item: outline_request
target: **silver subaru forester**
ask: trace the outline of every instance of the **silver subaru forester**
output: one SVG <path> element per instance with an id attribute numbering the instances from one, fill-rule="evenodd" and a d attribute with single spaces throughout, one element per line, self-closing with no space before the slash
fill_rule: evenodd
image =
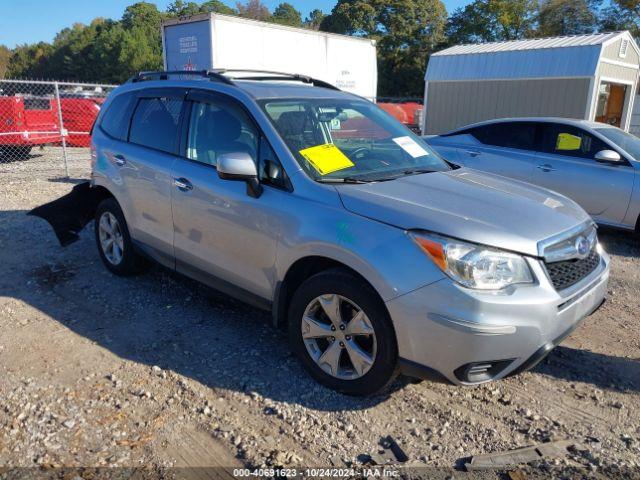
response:
<path id="1" fill-rule="evenodd" d="M 230 72 L 149 72 L 138 75 L 109 95 L 92 135 L 92 194 L 98 199 L 95 211 L 95 234 L 99 252 L 107 268 L 119 276 L 139 273 L 150 259 L 272 313 L 274 324 L 288 329 L 291 346 L 309 373 L 322 384 L 345 393 L 359 395 L 375 393 L 390 383 L 398 373 L 468 385 L 498 379 L 533 367 L 603 302 L 609 275 L 609 258 L 599 244 L 594 223 L 576 203 L 550 190 L 448 164 L 418 137 L 372 103 L 314 79 L 298 75 Z"/>

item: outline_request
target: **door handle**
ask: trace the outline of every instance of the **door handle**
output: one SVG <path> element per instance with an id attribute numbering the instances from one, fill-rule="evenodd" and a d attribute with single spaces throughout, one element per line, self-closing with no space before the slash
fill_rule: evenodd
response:
<path id="1" fill-rule="evenodd" d="M 473 157 L 477 157 L 481 155 L 481 152 L 478 151 L 468 150 L 466 152 L 469 156 Z"/>
<path id="2" fill-rule="evenodd" d="M 184 178 L 174 178 L 174 186 L 176 186 L 178 190 L 182 191 L 184 192 L 193 190 L 193 186 L 191 182 L 188 180 Z"/>
<path id="3" fill-rule="evenodd" d="M 539 165 L 535 168 L 537 168 L 544 172 L 552 172 L 557 170 L 550 165 L 548 164 L 542 164 L 544 165 Z"/>
<path id="4" fill-rule="evenodd" d="M 122 155 L 119 154 L 114 156 L 114 161 L 116 165 L 120 166 L 124 166 L 126 163 L 126 158 Z"/>

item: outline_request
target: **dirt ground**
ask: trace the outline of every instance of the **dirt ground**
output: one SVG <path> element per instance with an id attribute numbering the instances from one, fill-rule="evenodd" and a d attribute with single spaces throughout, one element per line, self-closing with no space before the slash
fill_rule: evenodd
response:
<path id="1" fill-rule="evenodd" d="M 0 456 L 0 472 L 13 467 L 144 467 L 154 475 L 166 475 L 170 467 L 227 467 L 203 471 L 199 478 L 226 478 L 237 466 L 348 467 L 365 465 L 378 450 L 380 438 L 391 435 L 409 457 L 406 464 L 427 477 L 466 478 L 468 474 L 458 470 L 466 457 L 516 448 L 551 440 L 573 440 L 582 446 L 555 460 L 541 461 L 523 470 L 526 475 L 572 472 L 585 476 L 640 478 L 640 241 L 626 234 L 601 230 L 600 239 L 613 258 L 608 301 L 533 371 L 487 385 L 465 388 L 428 382 L 413 383 L 401 378 L 387 394 L 365 399 L 350 398 L 325 389 L 310 379 L 290 354 L 284 335 L 270 326 L 270 314 L 251 308 L 157 266 L 143 276 L 127 279 L 113 277 L 100 263 L 90 227 L 84 231 L 79 242 L 62 249 L 45 221 L 25 215 L 32 208 L 67 193 L 74 183 L 61 179 L 59 150 L 37 151 L 26 162 L 0 163 Z M 88 157 L 76 154 L 71 166 L 72 178 L 87 176 Z"/>

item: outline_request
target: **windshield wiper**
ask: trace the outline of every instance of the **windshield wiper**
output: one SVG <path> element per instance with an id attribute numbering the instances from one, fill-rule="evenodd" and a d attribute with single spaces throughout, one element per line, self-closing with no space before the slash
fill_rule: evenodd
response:
<path id="1" fill-rule="evenodd" d="M 427 169 L 410 169 L 395 174 L 390 176 L 384 177 L 378 177 L 370 181 L 380 182 L 396 180 L 396 179 L 404 177 L 404 176 L 420 174 L 437 172 L 437 170 Z"/>
<path id="2" fill-rule="evenodd" d="M 316 178 L 315 181 L 321 183 L 334 183 L 355 184 L 359 184 L 370 183 L 372 180 L 365 180 L 347 177 L 342 178 Z"/>
<path id="3" fill-rule="evenodd" d="M 437 172 L 437 170 L 429 169 L 408 169 L 410 170 L 405 170 L 402 175 L 412 175 L 428 173 L 432 173 Z"/>

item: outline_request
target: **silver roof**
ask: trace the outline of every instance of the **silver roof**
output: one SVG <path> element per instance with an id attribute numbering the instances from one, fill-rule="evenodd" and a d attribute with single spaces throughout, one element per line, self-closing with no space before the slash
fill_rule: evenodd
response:
<path id="1" fill-rule="evenodd" d="M 457 45 L 435 53 L 431 56 L 456 55 L 511 51 L 558 48 L 600 45 L 625 33 L 623 32 L 612 32 L 608 33 L 603 33 L 579 35 L 528 39 L 486 43 Z"/>
<path id="2" fill-rule="evenodd" d="M 639 49 L 628 31 L 619 32 L 569 36 L 462 45 L 454 46 L 433 54 L 430 58 L 425 76 L 425 81 L 441 81 L 495 79 L 560 78 L 594 77 L 599 64 L 601 51 L 604 45 L 621 37 L 627 38 L 635 50 Z"/>
<path id="3" fill-rule="evenodd" d="M 293 81 L 267 80 L 254 81 L 240 78 L 231 78 L 234 84 L 228 84 L 213 80 L 206 77 L 196 76 L 187 78 L 178 74 L 173 74 L 172 78 L 164 80 L 148 80 L 132 83 L 128 82 L 118 87 L 114 91 L 124 91 L 155 88 L 194 88 L 198 88 L 206 90 L 221 91 L 229 93 L 236 89 L 240 90 L 257 100 L 283 98 L 281 99 L 314 98 L 321 99 L 325 98 L 354 99 L 366 99 L 345 91 L 316 86 L 301 82 Z"/>
<path id="4" fill-rule="evenodd" d="M 328 88 L 318 87 L 300 82 L 282 81 L 254 81 L 242 80 L 238 78 L 232 80 L 236 85 L 257 99 L 282 98 L 347 98 L 351 99 L 358 98 L 357 96 L 344 91 L 334 90 Z"/>

